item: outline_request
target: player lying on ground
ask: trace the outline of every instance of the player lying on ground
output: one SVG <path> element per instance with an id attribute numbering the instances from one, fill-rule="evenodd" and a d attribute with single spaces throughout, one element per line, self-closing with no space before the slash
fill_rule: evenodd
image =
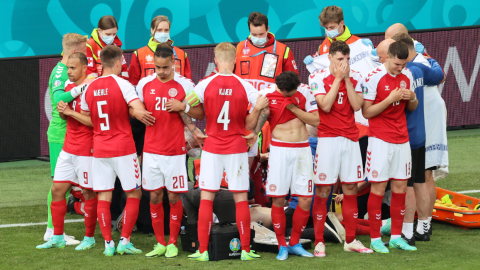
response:
<path id="1" fill-rule="evenodd" d="M 144 78 L 138 84 L 136 89 L 140 100 L 144 103 L 147 110 L 152 112 L 152 116 L 158 119 L 153 125 L 146 127 L 143 161 L 143 189 L 150 192 L 150 208 L 153 229 L 158 243 L 154 246 L 154 250 L 147 254 L 146 257 L 157 257 L 164 254 L 167 259 L 178 256 L 177 240 L 180 230 L 183 211 L 181 194 L 188 192 L 188 178 L 185 164 L 186 160 L 186 153 L 184 131 L 184 124 L 195 134 L 202 137 L 204 136 L 201 132 L 193 123 L 191 118 L 182 111 L 169 113 L 165 105 L 168 100 L 175 99 L 183 102 L 187 93 L 191 92 L 195 86 L 191 80 L 177 74 L 173 69 L 174 61 L 172 47 L 166 43 L 161 43 L 156 48 L 154 55 L 155 73 Z M 163 199 L 164 188 L 168 189 L 168 196 L 170 204 L 170 238 L 168 244 L 165 243 Z"/>
<path id="2" fill-rule="evenodd" d="M 266 189 L 267 195 L 272 198 L 272 220 L 279 245 L 278 260 L 286 260 L 289 253 L 305 257 L 313 257 L 313 255 L 305 250 L 299 242 L 300 236 L 308 221 L 313 190 L 313 172 L 310 146 L 308 142 L 308 135 L 305 123 L 316 127 L 320 121 L 316 102 L 308 86 L 300 83 L 299 77 L 295 72 L 287 71 L 282 73 L 275 78 L 276 83 L 260 91 L 260 95 L 267 97 L 269 101 L 269 106 L 262 110 L 256 127 L 250 136 L 256 137 L 268 118 L 273 138 L 270 149 L 269 168 Z M 293 197 L 298 196 L 298 206 L 294 213 L 291 237 L 288 246 L 285 240 L 286 219 L 284 210 L 285 198 L 289 193 L 289 189 Z"/>
<path id="3" fill-rule="evenodd" d="M 37 246 L 37 249 L 56 248 L 61 248 L 65 247 L 64 232 L 64 220 L 67 209 L 65 195 L 70 189 L 72 185 L 81 187 L 85 201 L 85 224 L 86 230 L 84 239 L 76 248 L 76 250 L 84 250 L 92 248 L 95 246 L 94 234 L 97 220 L 97 199 L 96 194 L 92 189 L 93 185 L 91 180 L 92 172 L 92 162 L 93 134 L 92 123 L 89 117 L 80 113 L 80 107 L 82 99 L 80 95 L 87 85 L 85 82 L 88 62 L 86 57 L 83 53 L 77 52 L 70 55 L 67 62 L 69 80 L 65 84 L 65 93 L 71 93 L 75 98 L 67 104 L 61 100 L 57 105 L 57 110 L 61 118 L 67 121 L 67 130 L 64 144 L 59 156 L 55 169 L 53 184 L 51 191 L 52 195 L 51 210 L 54 233 L 52 238 L 47 242 L 41 245 Z"/>
<path id="4" fill-rule="evenodd" d="M 354 111 L 359 111 L 363 103 L 361 84 L 362 76 L 357 72 L 350 69 L 349 61 L 350 57 L 350 48 L 344 41 L 335 41 L 331 44 L 329 53 L 330 67 L 317 71 L 309 77 L 309 83 L 320 109 L 321 122 L 317 131 L 318 139 L 315 169 L 315 176 L 316 194 L 313 207 L 313 215 L 316 238 L 315 257 L 325 257 L 325 248 L 323 234 L 327 212 L 327 201 L 332 187 L 339 177 L 341 181 L 344 194 L 344 199 L 342 210 L 345 222 L 346 235 L 344 250 L 365 253 L 374 253 L 371 249 L 365 248 L 361 242 L 355 239 L 355 232 L 358 217 L 357 196 L 357 183 L 364 181 L 362 159 L 358 142 L 359 132 L 355 124 Z"/>

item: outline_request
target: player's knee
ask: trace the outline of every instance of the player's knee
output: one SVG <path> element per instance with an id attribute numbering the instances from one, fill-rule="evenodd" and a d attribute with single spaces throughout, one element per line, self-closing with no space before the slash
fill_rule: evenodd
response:
<path id="1" fill-rule="evenodd" d="M 329 195 L 331 190 L 331 186 L 316 186 L 316 196 L 319 196 L 321 198 L 327 198 Z"/>
<path id="2" fill-rule="evenodd" d="M 177 203 L 181 198 L 181 194 L 169 192 L 168 196 L 169 200 L 170 203 L 173 204 Z"/>
<path id="3" fill-rule="evenodd" d="M 298 197 L 298 204 L 301 209 L 307 211 L 309 211 L 311 206 L 312 201 L 312 197 Z"/>
<path id="4" fill-rule="evenodd" d="M 285 202 L 285 198 L 283 197 L 273 197 L 272 200 L 272 205 L 274 205 L 276 207 L 284 207 Z"/>
<path id="5" fill-rule="evenodd" d="M 65 198 L 66 193 L 70 187 L 71 186 L 65 183 L 54 183 L 51 190 L 52 194 L 52 198 L 54 201 L 58 201 L 58 198 L 63 199 L 61 198 Z"/>
<path id="6" fill-rule="evenodd" d="M 129 198 L 133 198 L 140 199 L 142 195 L 141 190 L 142 189 L 136 189 L 130 192 L 126 193 L 128 199 Z"/>
<path id="7" fill-rule="evenodd" d="M 151 191 L 150 194 L 150 202 L 153 204 L 157 204 L 162 202 L 163 198 L 163 189 L 162 189 L 155 191 Z"/>
<path id="8" fill-rule="evenodd" d="M 90 200 L 95 198 L 96 197 L 96 193 L 92 190 L 86 189 L 82 189 L 82 193 L 85 199 L 86 200 Z"/>

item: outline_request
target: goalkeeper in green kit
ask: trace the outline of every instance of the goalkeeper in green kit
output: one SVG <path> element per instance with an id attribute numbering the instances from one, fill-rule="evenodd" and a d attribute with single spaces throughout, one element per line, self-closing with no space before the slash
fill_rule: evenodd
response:
<path id="1" fill-rule="evenodd" d="M 68 33 L 63 36 L 62 44 L 63 50 L 63 58 L 55 67 L 50 75 L 48 88 L 52 105 L 52 117 L 48 129 L 47 134 L 49 145 L 49 149 L 51 169 L 51 174 L 53 178 L 58 157 L 63 147 L 66 131 L 66 127 L 67 121 L 60 118 L 59 114 L 56 108 L 59 101 L 70 102 L 82 93 L 85 87 L 79 87 L 69 92 L 65 92 L 65 83 L 68 79 L 67 68 L 66 64 L 69 56 L 76 52 L 80 52 L 86 54 L 86 48 L 87 37 L 74 33 Z M 48 222 L 47 229 L 44 236 L 44 241 L 48 241 L 53 235 L 53 226 L 50 206 L 52 201 L 52 193 L 50 189 L 48 196 Z M 72 245 L 79 244 L 80 242 L 69 236 L 65 236 L 66 245 Z M 68 199 L 69 191 L 66 195 Z"/>

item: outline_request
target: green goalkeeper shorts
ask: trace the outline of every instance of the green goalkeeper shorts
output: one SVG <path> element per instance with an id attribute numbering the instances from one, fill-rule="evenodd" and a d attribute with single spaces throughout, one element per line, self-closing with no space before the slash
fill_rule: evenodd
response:
<path id="1" fill-rule="evenodd" d="M 51 166 L 51 175 L 53 178 L 57 161 L 57 160 L 61 151 L 63 147 L 63 144 L 55 143 L 49 143 L 50 164 Z"/>

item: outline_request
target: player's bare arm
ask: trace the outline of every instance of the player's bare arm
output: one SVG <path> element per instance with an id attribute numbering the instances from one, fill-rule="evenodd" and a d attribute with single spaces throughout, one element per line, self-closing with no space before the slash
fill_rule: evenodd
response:
<path id="1" fill-rule="evenodd" d="M 67 103 L 60 101 L 57 105 L 57 109 L 60 114 L 61 118 L 66 120 L 67 117 L 71 117 L 73 118 L 84 125 L 91 127 L 93 127 L 93 125 L 90 116 L 85 115 L 74 111 L 69 107 Z"/>
<path id="2" fill-rule="evenodd" d="M 253 142 L 255 142 L 258 135 L 262 129 L 270 114 L 270 108 L 267 106 L 261 110 L 256 126 L 252 132 L 246 136 L 243 136 L 243 138 L 247 139 L 247 143 L 249 143 L 249 147 Z"/>
<path id="3" fill-rule="evenodd" d="M 303 122 L 309 125 L 316 127 L 320 124 L 320 120 L 318 111 L 310 112 L 306 112 L 300 109 L 293 104 L 290 104 L 285 107 L 289 110 Z"/>
<path id="4" fill-rule="evenodd" d="M 255 106 L 251 113 L 246 117 L 245 123 L 245 127 L 247 130 L 251 130 L 255 128 L 257 124 L 257 121 L 261 112 L 264 108 L 268 107 L 269 101 L 267 97 L 259 95 Z"/>
<path id="5" fill-rule="evenodd" d="M 132 117 L 140 121 L 146 125 L 149 126 L 154 124 L 155 123 L 155 119 L 156 118 L 151 115 L 152 113 L 146 110 L 144 105 L 141 101 L 137 99 L 129 103 L 129 112 Z"/>
<path id="6" fill-rule="evenodd" d="M 403 93 L 403 100 L 408 100 L 407 107 L 408 110 L 410 111 L 414 111 L 418 105 L 418 100 L 416 97 L 416 93 L 408 89 L 401 89 Z"/>
<path id="7" fill-rule="evenodd" d="M 348 63 L 347 64 L 347 71 L 345 74 L 345 78 L 344 78 L 346 89 L 347 87 L 347 94 L 349 102 L 353 110 L 356 111 L 360 110 L 362 107 L 364 102 L 363 95 L 362 93 L 356 93 L 352 82 L 351 83 L 350 74 L 350 67 Z"/>
<path id="8" fill-rule="evenodd" d="M 207 136 L 200 131 L 193 122 L 190 116 L 188 116 L 185 112 L 181 111 L 179 112 L 178 112 L 182 119 L 184 123 L 190 131 L 195 139 L 199 144 L 202 149 L 204 142 L 204 140 L 209 136 Z"/>
<path id="9" fill-rule="evenodd" d="M 371 101 L 365 100 L 362 111 L 363 115 L 366 119 L 369 119 L 374 117 L 381 113 L 383 111 L 394 102 L 395 102 L 399 101 L 403 99 L 403 93 L 401 89 L 395 88 L 396 89 L 392 90 L 388 97 L 379 103 L 373 105 L 373 101 Z"/>
<path id="10" fill-rule="evenodd" d="M 341 82 L 343 81 L 346 74 L 348 74 L 346 70 L 346 66 L 345 61 L 341 61 L 340 65 L 336 65 L 334 66 L 332 74 L 334 75 L 335 79 L 333 83 L 329 92 L 325 95 L 318 95 L 316 98 L 317 103 L 322 110 L 327 113 L 329 113 L 337 97 Z"/>
<path id="11" fill-rule="evenodd" d="M 168 112 L 175 112 L 186 111 L 188 106 L 189 107 L 190 107 L 186 113 L 189 116 L 195 119 L 199 120 L 203 120 L 205 116 L 205 115 L 202 103 L 195 107 L 189 105 L 187 99 L 181 102 L 180 101 L 175 99 L 172 99 L 165 103 L 165 106 Z"/>

